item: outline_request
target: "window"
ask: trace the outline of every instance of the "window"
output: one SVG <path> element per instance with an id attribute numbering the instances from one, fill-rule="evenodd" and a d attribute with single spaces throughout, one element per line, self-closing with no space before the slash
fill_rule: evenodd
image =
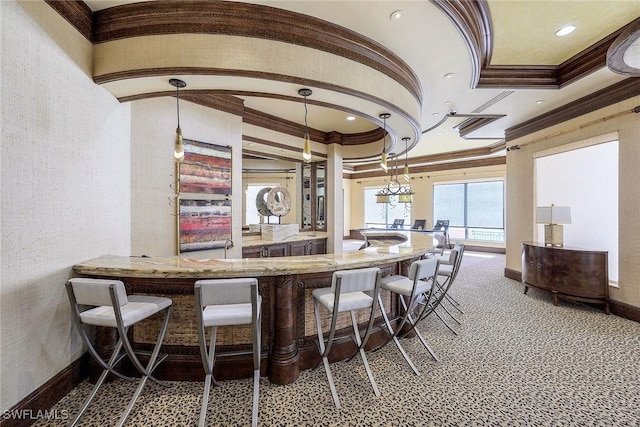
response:
<path id="1" fill-rule="evenodd" d="M 618 280 L 618 166 L 619 162 L 618 140 L 586 146 L 580 143 L 570 144 L 562 152 L 536 153 L 535 169 L 537 206 L 548 206 L 553 203 L 558 206 L 568 206 L 571 211 L 571 224 L 563 225 L 563 238 L 565 246 L 569 246 L 608 251 L 610 283 L 615 284 Z M 538 236 L 544 236 L 543 224 L 538 224 Z"/>
<path id="2" fill-rule="evenodd" d="M 404 219 L 404 226 L 411 226 L 411 216 L 410 205 L 397 203 L 397 197 L 391 197 L 392 203 L 376 203 L 376 194 L 382 188 L 365 188 L 364 193 L 364 222 L 366 228 L 386 228 L 392 224 L 397 219 Z"/>
<path id="3" fill-rule="evenodd" d="M 459 239 L 498 242 L 504 242 L 504 183 L 501 179 L 497 181 L 469 182 L 434 185 L 434 220 L 449 220 L 449 234 L 451 239 Z"/>

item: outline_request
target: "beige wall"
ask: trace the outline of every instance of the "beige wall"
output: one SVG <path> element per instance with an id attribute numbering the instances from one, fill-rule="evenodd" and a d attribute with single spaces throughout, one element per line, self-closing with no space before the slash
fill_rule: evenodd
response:
<path id="1" fill-rule="evenodd" d="M 534 214 L 534 183 L 533 154 L 539 151 L 616 132 L 619 137 L 619 255 L 619 288 L 610 288 L 612 299 L 640 308 L 640 265 L 637 261 L 637 257 L 640 252 L 640 165 L 640 116 L 630 111 L 640 103 L 640 99 L 635 98 L 594 112 L 510 142 L 508 145 L 519 145 L 522 149 L 508 153 L 507 159 L 507 256 L 507 268 L 521 272 L 521 241 L 535 240 Z"/>
<path id="2" fill-rule="evenodd" d="M 132 222 L 131 255 L 167 256 L 176 255 L 177 251 L 176 241 L 177 237 L 175 210 L 175 170 L 173 153 L 176 127 L 177 123 L 175 97 L 164 97 L 131 102 L 131 137 L 132 142 L 131 205 L 131 218 Z M 241 117 L 208 108 L 187 102 L 180 101 L 180 123 L 184 138 L 219 145 L 232 147 L 232 207 L 232 238 L 235 247 L 228 253 L 228 257 L 241 257 L 242 214 L 244 207 L 242 203 L 242 121 Z M 191 257 L 224 257 L 224 249 L 207 251 L 189 252 L 185 256 Z"/>
<path id="3" fill-rule="evenodd" d="M 433 185 L 454 182 L 494 179 L 506 179 L 506 168 L 503 164 L 499 166 L 482 167 L 470 169 L 461 169 L 415 174 L 411 174 L 411 187 L 414 192 L 412 208 L 412 221 L 416 219 L 427 219 L 427 224 L 432 226 L 435 222 L 433 216 Z M 351 180 L 351 204 L 350 229 L 364 228 L 364 189 L 368 187 L 386 186 L 388 181 L 377 178 L 368 178 Z M 503 247 L 505 245 L 481 242 L 483 246 Z M 402 209 L 401 206 L 394 209 Z"/>
<path id="4" fill-rule="evenodd" d="M 2 227 L 0 281 L 0 410 L 9 409 L 69 365 L 84 352 L 72 328 L 69 305 L 63 283 L 72 276 L 71 265 L 106 253 L 128 254 L 130 250 L 130 107 L 119 103 L 90 78 L 92 46 L 44 2 L 23 2 L 1 1 L 0 5 L 2 80 L 1 200 L 0 223 Z"/>

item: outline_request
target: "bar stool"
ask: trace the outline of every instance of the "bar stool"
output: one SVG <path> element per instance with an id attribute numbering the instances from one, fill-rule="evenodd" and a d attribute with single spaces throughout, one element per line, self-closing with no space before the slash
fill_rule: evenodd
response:
<path id="1" fill-rule="evenodd" d="M 364 349 L 372 330 L 380 287 L 381 270 L 377 268 L 362 268 L 364 269 L 336 271 L 333 273 L 331 287 L 316 289 L 312 292 L 313 297 L 315 318 L 318 336 L 319 350 L 336 408 L 341 410 L 341 405 L 339 400 L 328 360 L 328 356 L 333 342 L 339 313 L 350 312 L 354 333 L 354 337 L 358 348 L 355 354 L 359 353 L 376 396 L 381 396 L 368 363 Z M 320 316 L 320 305 L 324 306 L 331 315 L 331 324 L 327 341 L 325 345 Z M 361 337 L 355 312 L 363 309 L 370 309 L 369 319 L 364 337 Z"/>
<path id="2" fill-rule="evenodd" d="M 436 282 L 438 287 L 437 294 L 438 304 L 457 324 L 461 325 L 461 321 L 453 315 L 449 309 L 442 303 L 446 301 L 463 315 L 464 313 L 460 307 L 460 303 L 454 299 L 449 294 L 449 290 L 455 281 L 461 265 L 465 248 L 463 244 L 457 243 L 451 251 L 448 260 L 442 261 L 438 270 L 438 276 L 443 278 L 442 283 Z M 436 311 L 435 313 L 440 320 L 456 335 L 458 334 L 456 330 Z"/>
<path id="3" fill-rule="evenodd" d="M 438 362 L 439 359 L 416 327 L 421 318 L 414 318 L 413 309 L 419 302 L 428 306 L 432 303 L 435 278 L 439 263 L 438 259 L 430 258 L 412 262 L 408 276 L 396 275 L 386 277 L 381 280 L 381 288 L 389 291 L 398 295 L 405 312 L 399 322 L 394 332 L 385 310 L 381 295 L 378 298 L 384 320 L 391 335 L 389 342 L 394 341 L 399 350 L 416 375 L 420 375 L 418 370 L 413 363 L 398 340 L 398 336 L 406 322 L 410 325 L 410 329 L 402 334 L 406 335 L 414 329 L 420 341 L 433 358 Z"/>
<path id="4" fill-rule="evenodd" d="M 260 369 L 261 325 L 261 306 L 262 300 L 258 290 L 258 281 L 254 278 L 239 278 L 237 279 L 216 279 L 196 281 L 194 286 L 196 305 L 196 315 L 201 356 L 205 373 L 205 381 L 199 422 L 199 426 L 204 426 L 205 422 L 211 383 L 218 385 L 213 375 L 215 360 L 215 347 L 217 327 L 222 326 L 245 325 L 252 325 L 253 361 L 254 370 L 253 379 L 252 427 L 257 425 L 258 416 Z M 211 328 L 210 341 L 208 346 L 205 334 L 205 328 Z"/>
<path id="5" fill-rule="evenodd" d="M 157 379 L 152 374 L 156 367 L 165 359 L 166 355 L 157 360 L 162 342 L 166 332 L 172 302 L 170 298 L 135 295 L 127 296 L 123 282 L 108 279 L 74 278 L 65 284 L 72 311 L 73 318 L 82 339 L 90 354 L 104 370 L 70 426 L 74 426 L 87 408 L 109 373 L 129 381 L 133 381 L 137 379 L 126 376 L 115 370 L 115 366 L 126 355 L 142 376 L 139 380 L 138 386 L 116 425 L 121 427 L 129 415 L 148 379 L 166 387 L 171 387 L 168 383 Z M 156 343 L 146 367 L 142 365 L 132 347 L 127 335 L 129 327 L 159 312 L 163 312 L 163 319 Z M 99 356 L 86 331 L 88 326 L 95 326 L 115 328 L 119 338 L 111 357 L 107 362 Z M 120 352 L 124 346 L 124 353 Z"/>

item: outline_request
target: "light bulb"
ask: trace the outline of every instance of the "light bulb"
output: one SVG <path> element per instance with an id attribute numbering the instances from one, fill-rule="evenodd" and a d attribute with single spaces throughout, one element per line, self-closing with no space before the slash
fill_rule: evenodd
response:
<path id="1" fill-rule="evenodd" d="M 175 147 L 174 156 L 177 162 L 178 161 L 182 161 L 184 157 L 184 153 L 183 140 L 181 128 L 178 126 L 176 130 Z"/>
<path id="2" fill-rule="evenodd" d="M 305 163 L 309 163 L 310 162 L 312 157 L 311 153 L 311 149 L 309 135 L 305 132 L 304 138 L 303 159 Z"/>

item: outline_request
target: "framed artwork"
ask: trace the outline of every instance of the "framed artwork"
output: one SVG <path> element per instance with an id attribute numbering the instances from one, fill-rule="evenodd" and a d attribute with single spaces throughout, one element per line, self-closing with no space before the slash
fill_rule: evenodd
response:
<path id="1" fill-rule="evenodd" d="M 180 193 L 189 193 L 219 195 L 231 196 L 231 148 L 229 147 L 185 139 L 183 140 L 185 156 L 180 165 L 179 182 L 179 189 Z"/>
<path id="2" fill-rule="evenodd" d="M 179 190 L 177 208 L 177 249 L 179 253 L 224 248 L 232 237 L 232 210 L 231 147 L 185 139 L 183 140 L 185 155 L 183 161 L 178 164 L 178 186 Z"/>
<path id="3" fill-rule="evenodd" d="M 179 198 L 179 252 L 186 252 L 224 248 L 227 241 L 231 239 L 232 220 L 231 211 L 231 200 Z"/>

